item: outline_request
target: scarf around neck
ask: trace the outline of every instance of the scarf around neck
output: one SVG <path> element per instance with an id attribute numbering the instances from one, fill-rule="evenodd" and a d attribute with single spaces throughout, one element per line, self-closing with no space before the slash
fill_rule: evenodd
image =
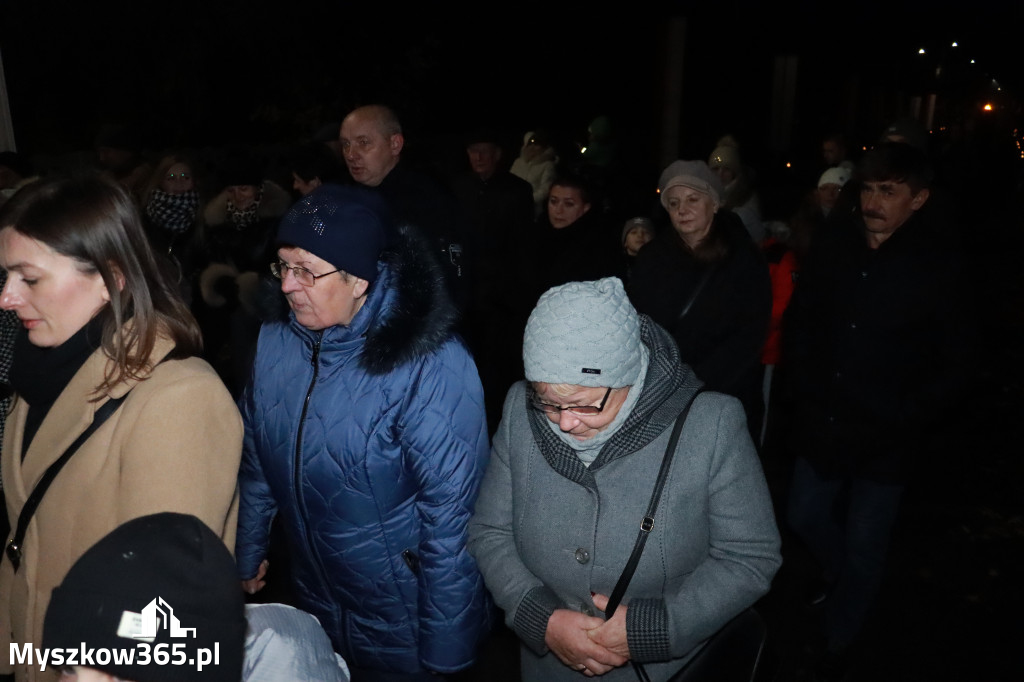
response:
<path id="1" fill-rule="evenodd" d="M 198 214 L 199 198 L 197 190 L 189 190 L 181 194 L 170 194 L 157 188 L 152 191 L 149 202 L 146 207 L 146 213 L 158 226 L 167 231 L 177 234 L 187 231 L 194 223 Z"/>
<path id="2" fill-rule="evenodd" d="M 101 312 L 61 345 L 50 348 L 37 347 L 29 341 L 27 330 L 21 330 L 15 340 L 13 361 L 10 376 L 10 382 L 13 389 L 29 406 L 24 432 L 22 454 L 23 458 L 33 437 L 54 403 L 86 361 L 101 346 L 103 326 L 106 316 Z"/>
<path id="3" fill-rule="evenodd" d="M 232 226 L 237 230 L 242 230 L 257 222 L 258 218 L 258 211 L 263 197 L 264 189 L 263 184 L 260 184 L 253 202 L 243 209 L 237 208 L 229 198 L 227 201 L 226 209 Z"/>

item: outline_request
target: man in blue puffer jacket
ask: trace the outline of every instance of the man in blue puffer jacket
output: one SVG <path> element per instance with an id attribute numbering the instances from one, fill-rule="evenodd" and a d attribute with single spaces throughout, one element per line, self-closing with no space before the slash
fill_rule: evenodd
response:
<path id="1" fill-rule="evenodd" d="M 297 203 L 281 221 L 278 260 L 272 267 L 292 310 L 287 321 L 266 323 L 261 331 L 252 379 L 242 400 L 246 439 L 240 476 L 241 504 L 236 556 L 246 590 L 262 588 L 270 524 L 278 513 L 283 518 L 298 604 L 317 617 L 352 670 L 353 679 L 438 679 L 432 673 L 451 673 L 471 665 L 479 641 L 487 628 L 489 610 L 481 575 L 466 548 L 467 527 L 489 453 L 481 385 L 471 356 L 452 330 L 455 314 L 438 267 L 410 229 L 394 230 L 379 198 L 363 188 L 324 185 Z"/>

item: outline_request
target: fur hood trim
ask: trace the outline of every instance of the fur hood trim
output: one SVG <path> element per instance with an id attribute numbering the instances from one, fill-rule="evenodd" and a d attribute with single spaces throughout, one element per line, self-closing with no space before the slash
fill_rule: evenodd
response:
<path id="1" fill-rule="evenodd" d="M 371 374 L 385 374 L 414 359 L 436 351 L 453 335 L 458 313 L 448 293 L 444 274 L 435 254 L 424 237 L 412 226 L 398 228 L 395 246 L 384 253 L 382 259 L 391 272 L 387 285 L 394 290 L 391 295 L 385 292 L 384 310 L 369 330 L 359 361 L 361 367 Z"/>

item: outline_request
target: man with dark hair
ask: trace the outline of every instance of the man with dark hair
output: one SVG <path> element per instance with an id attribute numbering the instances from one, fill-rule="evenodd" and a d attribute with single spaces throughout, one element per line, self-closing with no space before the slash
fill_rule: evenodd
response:
<path id="1" fill-rule="evenodd" d="M 788 509 L 788 522 L 823 566 L 822 593 L 810 595 L 812 603 L 825 602 L 825 651 L 818 663 L 818 679 L 839 679 L 849 662 L 849 647 L 862 628 L 881 583 L 889 536 L 906 482 L 922 464 L 921 451 L 955 397 L 965 374 L 964 323 L 959 259 L 927 211 L 932 173 L 923 152 L 908 145 L 888 143 L 868 153 L 860 165 L 860 207 L 853 216 L 830 223 L 814 241 L 788 312 L 787 355 L 793 371 L 796 405 L 792 441 L 797 457 Z"/>

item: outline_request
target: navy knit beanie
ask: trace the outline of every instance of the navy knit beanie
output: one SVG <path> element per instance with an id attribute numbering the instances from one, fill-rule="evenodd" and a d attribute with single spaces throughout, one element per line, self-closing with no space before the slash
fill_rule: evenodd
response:
<path id="1" fill-rule="evenodd" d="M 278 245 L 302 248 L 348 273 L 372 283 L 377 275 L 377 264 L 382 251 L 388 246 L 393 229 L 389 211 L 377 193 L 361 187 L 324 184 L 296 203 L 281 220 L 277 237 Z"/>

